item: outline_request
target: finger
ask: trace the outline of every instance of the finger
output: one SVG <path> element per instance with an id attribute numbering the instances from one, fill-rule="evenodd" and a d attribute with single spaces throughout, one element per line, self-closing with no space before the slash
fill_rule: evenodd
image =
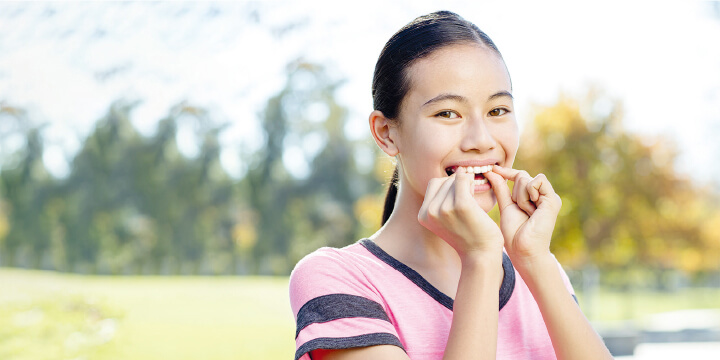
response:
<path id="1" fill-rule="evenodd" d="M 528 184 L 529 192 L 535 193 L 536 198 L 535 202 L 538 206 L 547 199 L 555 199 L 559 198 L 555 192 L 551 184 L 548 180 L 544 174 L 539 174 Z"/>
<path id="2" fill-rule="evenodd" d="M 542 181 L 537 181 L 537 177 L 527 184 L 527 191 L 529 195 L 530 200 L 536 203 L 538 203 L 540 199 L 540 194 L 539 190 L 542 184 Z"/>
<path id="3" fill-rule="evenodd" d="M 429 181 L 426 191 L 425 198 L 432 198 L 437 192 L 445 181 L 446 181 L 450 178 L 434 178 Z"/>
<path id="4" fill-rule="evenodd" d="M 511 197 L 510 190 L 505 179 L 500 175 L 492 171 L 484 174 L 490 183 L 495 195 L 498 202 L 499 210 L 502 212 L 506 207 L 511 205 L 514 203 Z"/>
<path id="5" fill-rule="evenodd" d="M 512 198 L 515 202 L 519 202 L 519 196 L 522 192 L 526 191 L 525 188 L 526 184 L 532 180 L 532 178 L 527 172 L 522 170 L 518 170 L 518 173 L 514 177 L 512 181 L 514 181 Z"/>
<path id="6" fill-rule="evenodd" d="M 425 201 L 428 202 L 428 209 L 430 213 L 434 216 L 438 215 L 443 203 L 448 196 L 451 190 L 456 179 L 456 174 L 454 174 L 449 177 L 445 178 L 444 177 L 444 181 L 438 189 L 434 196 L 430 198 L 426 198 Z"/>
<path id="7" fill-rule="evenodd" d="M 520 208 L 524 211 L 529 215 L 532 215 L 536 209 L 535 204 L 530 200 L 530 196 L 528 190 L 527 192 L 528 185 L 532 179 L 523 176 L 514 184 L 513 191 L 513 198 Z"/>
<path id="8" fill-rule="evenodd" d="M 522 170 L 517 170 L 515 169 L 502 167 L 498 165 L 494 165 L 492 171 L 500 175 L 504 178 L 511 181 L 516 182 L 518 177 L 526 176 L 530 177 L 526 171 Z"/>
<path id="9" fill-rule="evenodd" d="M 456 177 L 455 184 L 455 194 L 458 199 L 463 198 L 467 198 L 466 194 L 470 193 L 471 197 L 474 193 L 474 186 L 473 186 L 474 175 L 467 172 L 464 167 L 459 167 L 455 173 Z"/>
<path id="10" fill-rule="evenodd" d="M 471 185 L 474 174 L 470 174 L 460 168 L 459 168 L 449 186 L 446 192 L 442 197 L 438 196 L 439 203 L 439 207 L 438 211 L 440 216 L 446 224 L 452 224 L 454 218 L 461 212 L 458 204 L 463 204 L 467 205 L 469 201 L 473 201 Z M 444 191 L 445 186 L 443 186 L 440 191 Z M 462 206 L 463 209 L 467 209 L 467 206 Z"/>
<path id="11" fill-rule="evenodd" d="M 440 189 L 451 177 L 446 178 L 434 178 L 430 180 L 426 189 L 426 193 L 422 204 L 418 214 L 418 217 L 421 222 L 427 220 L 428 216 L 431 212 L 435 215 L 438 213 L 433 211 L 436 209 L 431 209 L 432 200 L 436 198 L 437 194 Z"/>
<path id="12" fill-rule="evenodd" d="M 473 196 L 475 187 L 473 183 L 475 177 L 473 173 L 469 173 L 463 170 L 459 172 L 455 182 L 454 191 L 453 206 L 454 210 L 458 212 L 459 215 L 464 216 L 470 216 L 473 208 L 477 206 L 476 202 Z"/>
<path id="13" fill-rule="evenodd" d="M 519 194 L 521 191 L 520 189 L 530 181 L 524 177 L 520 177 L 515 179 L 512 189 L 512 195 L 511 197 L 513 201 L 517 203 L 519 200 Z"/>

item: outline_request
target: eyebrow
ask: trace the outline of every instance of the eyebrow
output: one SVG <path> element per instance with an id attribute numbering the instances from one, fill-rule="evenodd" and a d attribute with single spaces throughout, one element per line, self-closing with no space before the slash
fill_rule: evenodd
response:
<path id="1" fill-rule="evenodd" d="M 464 103 L 468 102 L 467 98 L 460 95 L 449 93 L 443 93 L 429 100 L 420 107 L 424 107 L 430 104 L 446 100 L 452 100 Z M 488 97 L 487 101 L 493 100 L 499 97 L 508 97 L 512 100 L 514 99 L 511 93 L 507 91 L 501 91 Z"/>
<path id="2" fill-rule="evenodd" d="M 430 104 L 446 100 L 453 100 L 458 102 L 467 103 L 468 99 L 460 95 L 448 93 L 443 93 L 429 100 L 420 107 L 424 107 Z"/>
<path id="3" fill-rule="evenodd" d="M 512 100 L 514 100 L 514 99 L 511 93 L 507 91 L 501 91 L 497 93 L 492 95 L 488 98 L 488 101 L 490 101 L 499 97 L 504 97 L 502 96 L 508 97 Z"/>

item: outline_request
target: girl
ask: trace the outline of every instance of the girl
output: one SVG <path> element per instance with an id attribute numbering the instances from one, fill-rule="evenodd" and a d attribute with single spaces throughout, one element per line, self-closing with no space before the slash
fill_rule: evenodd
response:
<path id="1" fill-rule="evenodd" d="M 607 359 L 611 356 L 578 307 L 568 279 L 548 248 L 561 202 L 547 178 L 541 174 L 533 178 L 523 171 L 511 169 L 518 147 L 519 132 L 514 113 L 511 80 L 503 60 L 494 43 L 474 25 L 455 14 L 443 11 L 419 17 L 396 33 L 385 46 L 377 62 L 373 82 L 374 109 L 369 118 L 370 129 L 378 147 L 398 161 L 387 196 L 382 228 L 369 238 L 341 249 L 321 248 L 298 262 L 290 278 L 290 298 L 297 325 L 295 359 L 556 359 Z M 501 220 L 499 226 L 486 214 L 498 203 Z M 512 193 L 506 184 L 507 179 L 514 182 Z"/>

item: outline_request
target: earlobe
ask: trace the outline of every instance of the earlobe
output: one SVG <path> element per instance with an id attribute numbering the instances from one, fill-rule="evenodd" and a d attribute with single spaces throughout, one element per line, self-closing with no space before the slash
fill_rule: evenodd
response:
<path id="1" fill-rule="evenodd" d="M 392 157 L 396 156 L 399 152 L 396 142 L 396 128 L 391 122 L 391 120 L 385 117 L 382 112 L 378 110 L 374 110 L 370 115 L 369 120 L 370 130 L 377 145 L 388 155 Z"/>

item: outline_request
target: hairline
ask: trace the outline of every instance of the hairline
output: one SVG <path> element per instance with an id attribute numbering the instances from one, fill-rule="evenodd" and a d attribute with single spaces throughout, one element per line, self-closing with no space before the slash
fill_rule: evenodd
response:
<path id="1" fill-rule="evenodd" d="M 451 41 L 441 45 L 429 52 L 410 61 L 404 68 L 402 72 L 402 86 L 407 89 L 399 103 L 397 117 L 388 119 L 397 124 L 398 128 L 401 128 L 402 122 L 399 118 L 401 117 L 407 96 L 413 85 L 409 74 L 416 63 L 422 60 L 430 58 L 436 53 L 448 47 L 458 45 L 474 45 L 498 56 L 505 66 L 507 72 L 507 68 L 504 59 L 499 51 L 483 43 L 481 38 L 478 37 L 473 40 L 465 40 Z M 512 93 L 512 81 L 510 81 L 510 90 Z M 510 74 L 508 70 L 508 79 Z"/>

